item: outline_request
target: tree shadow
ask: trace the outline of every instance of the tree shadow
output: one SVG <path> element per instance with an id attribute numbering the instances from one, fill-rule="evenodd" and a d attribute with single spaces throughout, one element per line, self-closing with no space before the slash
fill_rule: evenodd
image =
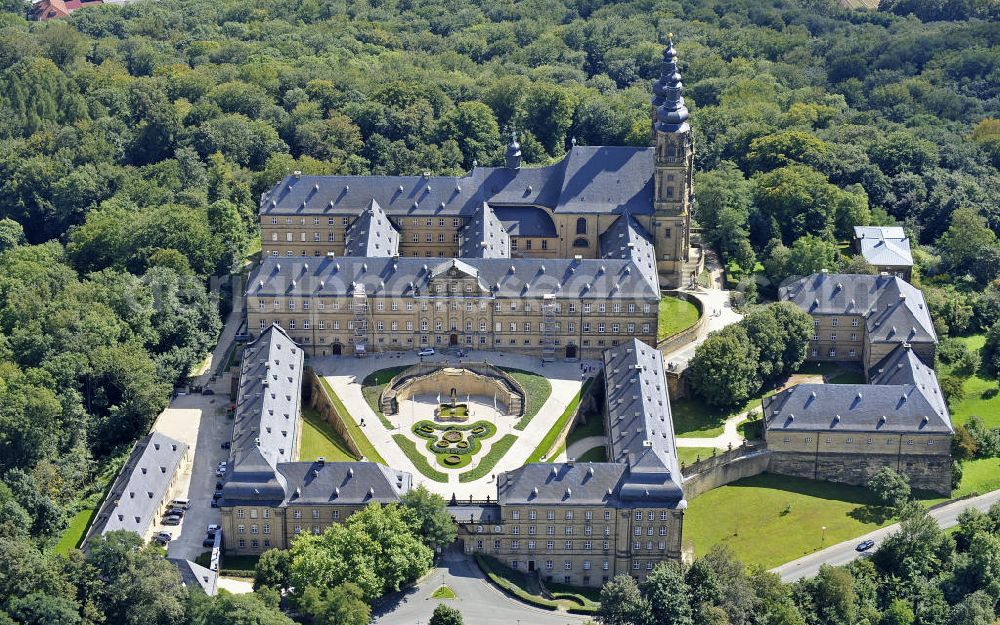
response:
<path id="1" fill-rule="evenodd" d="M 882 525 L 894 517 L 894 510 L 890 507 L 870 504 L 866 504 L 848 512 L 848 516 L 860 522 L 868 524 L 875 524 Z"/>

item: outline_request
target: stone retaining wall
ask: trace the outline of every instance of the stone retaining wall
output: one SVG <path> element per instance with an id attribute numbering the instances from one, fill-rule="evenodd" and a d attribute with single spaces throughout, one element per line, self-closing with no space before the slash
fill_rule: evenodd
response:
<path id="1" fill-rule="evenodd" d="M 771 454 L 764 446 L 753 446 L 745 445 L 738 448 L 721 453 L 684 467 L 682 471 L 684 478 L 683 487 L 685 499 L 690 500 L 705 492 L 744 478 L 760 474 L 768 470 Z"/>
<path id="2" fill-rule="evenodd" d="M 351 417 L 347 415 L 340 415 L 317 375 L 311 367 L 305 367 L 306 381 L 304 387 L 305 395 L 303 399 L 304 403 L 316 411 L 340 436 L 344 441 L 353 455 L 358 458 L 362 458 L 363 456 L 345 424 L 344 419 Z"/>
<path id="3" fill-rule="evenodd" d="M 450 401 L 450 390 L 455 389 L 458 400 L 463 401 L 466 396 L 473 395 L 489 397 L 496 396 L 498 402 L 507 407 L 508 413 L 518 416 L 522 415 L 525 405 L 525 393 L 517 382 L 501 370 L 487 363 L 458 363 L 453 367 L 446 364 L 421 363 L 408 368 L 398 374 L 387 384 L 380 401 L 384 414 L 394 414 L 398 409 L 398 400 L 410 398 L 418 393 L 441 393 L 442 402 Z"/>
<path id="4" fill-rule="evenodd" d="M 908 476 L 912 488 L 932 491 L 948 497 L 951 493 L 951 457 L 947 455 L 899 455 L 844 453 L 810 453 L 776 452 L 772 454 L 769 472 L 780 474 L 861 486 L 866 484 L 880 469 L 888 466 Z"/>
<path id="5" fill-rule="evenodd" d="M 699 298 L 689 293 L 682 291 L 664 291 L 663 295 L 673 296 L 693 304 L 697 309 L 699 314 L 699 318 L 692 326 L 665 338 L 657 341 L 657 347 L 660 351 L 667 352 L 674 351 L 692 342 L 698 338 L 702 332 L 706 323 L 707 317 L 706 317 L 703 304 Z"/>

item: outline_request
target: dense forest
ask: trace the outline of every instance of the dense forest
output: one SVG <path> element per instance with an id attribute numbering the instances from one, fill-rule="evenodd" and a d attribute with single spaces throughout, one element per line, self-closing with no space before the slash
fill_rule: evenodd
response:
<path id="1" fill-rule="evenodd" d="M 852 224 L 900 223 L 916 242 L 917 274 L 942 335 L 982 331 L 1000 321 L 1000 32 L 997 0 L 887 1 L 878 12 L 843 10 L 830 0 L 524 0 L 162 0 L 86 8 L 63 20 L 32 23 L 21 0 L 0 0 L 0 476 L 0 587 L 0 608 L 22 623 L 203 622 L 214 608 L 188 606 L 177 593 L 157 613 L 128 611 L 149 595 L 107 592 L 107 580 L 164 576 L 145 552 L 119 538 L 88 558 L 56 556 L 50 549 L 83 498 L 99 496 L 106 470 L 148 426 L 177 384 L 217 338 L 221 304 L 208 288 L 209 277 L 235 272 L 254 249 L 256 197 L 286 173 L 463 173 L 473 165 L 500 163 L 503 128 L 516 126 L 526 161 L 538 165 L 560 158 L 571 144 L 648 144 L 650 91 L 667 33 L 674 33 L 696 136 L 697 216 L 703 243 L 717 248 L 749 302 L 788 276 L 828 268 L 867 269 L 841 252 Z M 807 623 L 862 622 L 824 618 L 800 601 Z M 916 592 L 941 572 L 934 568 L 907 587 Z M 985 622 L 918 616 L 918 623 Z M 943 598 L 956 606 L 966 600 L 947 587 Z M 881 611 L 896 593 L 873 598 Z M 272 605 L 274 596 L 239 600 Z M 742 622 L 789 622 L 763 616 Z M 228 603 L 218 614 L 240 612 Z"/>

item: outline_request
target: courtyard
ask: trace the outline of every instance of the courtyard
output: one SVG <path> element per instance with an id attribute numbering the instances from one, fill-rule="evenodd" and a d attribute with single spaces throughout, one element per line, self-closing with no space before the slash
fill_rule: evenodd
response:
<path id="1" fill-rule="evenodd" d="M 446 497 L 485 499 L 496 495 L 495 474 L 520 467 L 527 462 L 553 459 L 565 454 L 565 436 L 579 403 L 584 384 L 600 369 L 597 361 L 543 363 L 539 357 L 488 351 L 474 351 L 460 358 L 456 353 L 441 353 L 422 358 L 411 352 L 373 354 L 365 358 L 333 356 L 312 358 L 310 364 L 322 380 L 335 405 L 342 405 L 348 428 L 360 446 L 374 451 L 372 459 L 412 473 L 415 481 Z M 447 376 L 458 376 L 464 368 L 490 366 L 500 370 L 520 392 L 507 397 L 501 392 L 466 389 L 455 377 L 445 377 L 433 388 L 420 388 L 412 393 L 401 393 L 394 403 L 382 405 L 387 383 L 400 373 L 418 363 L 441 365 Z"/>

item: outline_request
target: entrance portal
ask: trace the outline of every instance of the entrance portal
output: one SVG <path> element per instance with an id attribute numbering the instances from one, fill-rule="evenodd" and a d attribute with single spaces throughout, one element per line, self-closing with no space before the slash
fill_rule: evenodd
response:
<path id="1" fill-rule="evenodd" d="M 577 346 L 574 344 L 568 344 L 566 347 L 566 359 L 572 359 L 577 357 Z"/>
<path id="2" fill-rule="evenodd" d="M 457 346 L 458 344 L 458 339 L 457 334 L 451 334 L 450 336 L 449 345 L 452 346 Z"/>
<path id="3" fill-rule="evenodd" d="M 338 356 L 342 354 L 342 345 L 339 343 L 334 343 L 332 347 L 332 355 Z"/>
<path id="4" fill-rule="evenodd" d="M 528 561 L 528 571 L 530 572 L 534 572 L 535 570 L 535 561 L 531 560 L 533 561 Z"/>

